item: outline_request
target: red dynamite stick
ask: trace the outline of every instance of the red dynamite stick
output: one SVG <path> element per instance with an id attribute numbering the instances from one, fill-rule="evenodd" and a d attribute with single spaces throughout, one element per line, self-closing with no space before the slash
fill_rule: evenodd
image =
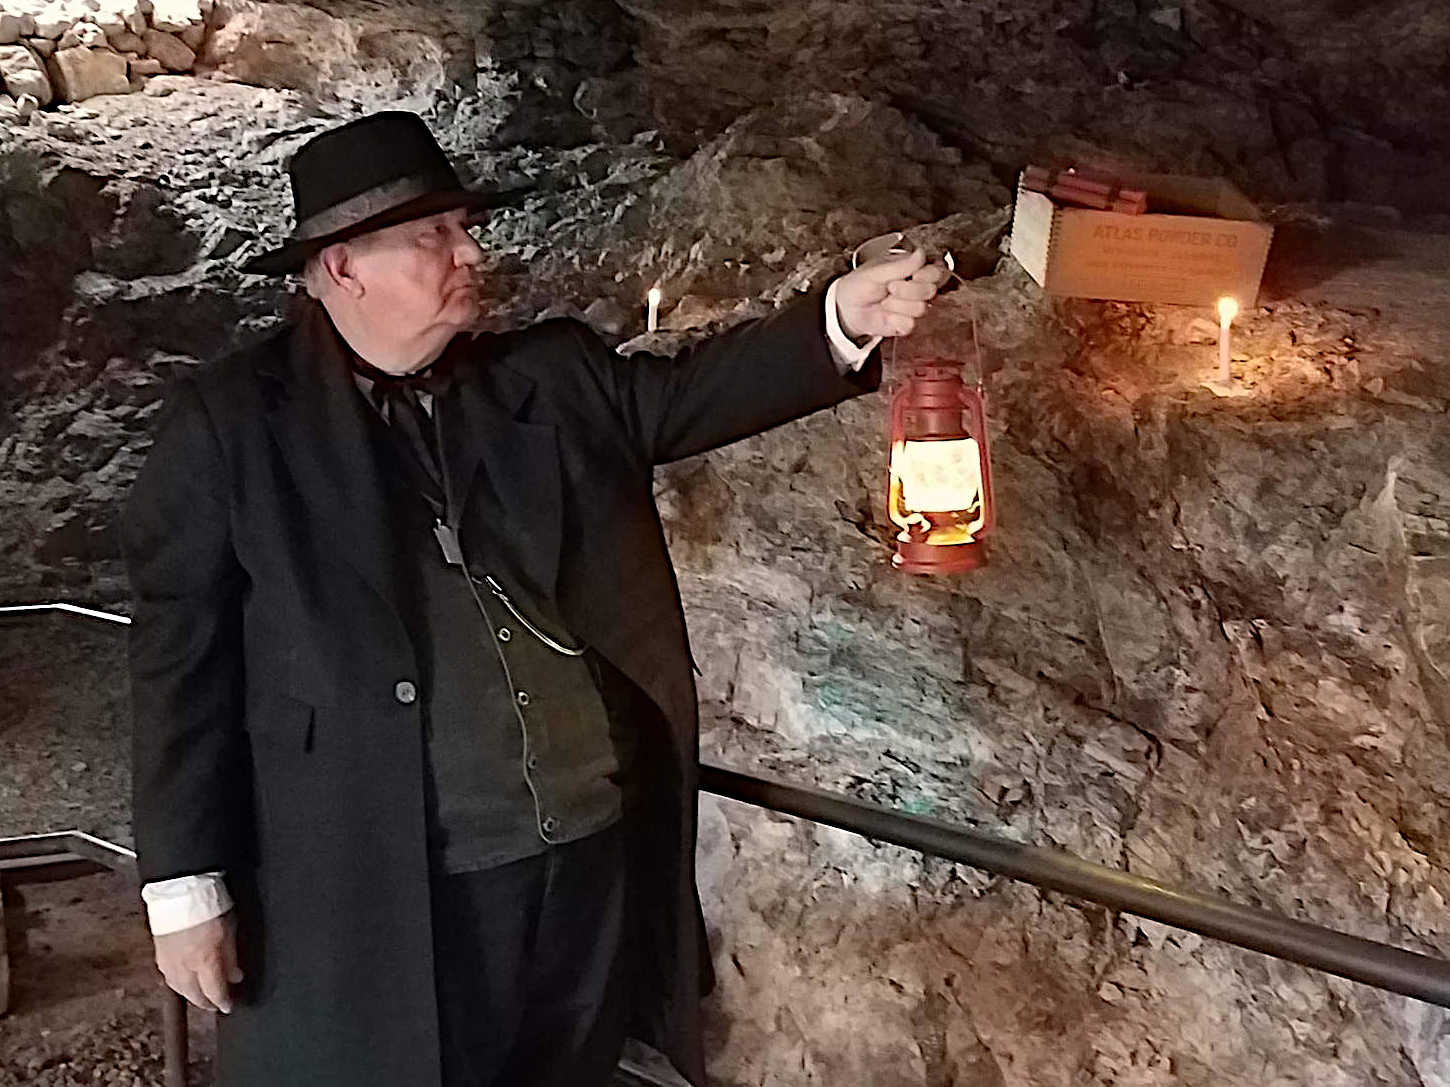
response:
<path id="1" fill-rule="evenodd" d="M 1104 170 L 1078 166 L 1072 168 L 1071 174 L 1078 178 L 1109 185 L 1116 188 L 1121 184 L 1121 179 L 1116 175 Z"/>
<path id="2" fill-rule="evenodd" d="M 1095 192 L 1110 199 L 1118 187 L 1116 183 L 1110 183 L 1093 179 L 1070 171 L 1059 174 L 1057 180 L 1059 184 L 1068 184 L 1086 191 Z"/>
<path id="3" fill-rule="evenodd" d="M 1021 183 L 1023 188 L 1030 191 L 1045 192 L 1052 183 L 1051 174 L 1044 168 L 1028 166 L 1023 172 Z"/>
<path id="4" fill-rule="evenodd" d="M 1069 175 L 1064 174 L 1059 176 L 1055 184 L 1060 188 L 1077 192 L 1087 195 L 1097 196 L 1109 201 L 1113 200 L 1115 195 L 1112 191 L 1104 192 L 1096 188 L 1079 183 Z"/>
<path id="5" fill-rule="evenodd" d="M 1065 202 L 1100 210 L 1107 210 L 1112 202 L 1106 197 L 1096 193 L 1087 192 L 1058 184 L 1052 187 L 1047 194 L 1055 199 Z"/>

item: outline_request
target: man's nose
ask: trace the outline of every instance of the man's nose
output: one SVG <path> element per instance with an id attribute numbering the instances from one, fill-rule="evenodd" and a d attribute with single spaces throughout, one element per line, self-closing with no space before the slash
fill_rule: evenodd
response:
<path id="1" fill-rule="evenodd" d="M 454 247 L 455 265 L 462 267 L 470 267 L 478 265 L 483 259 L 484 254 L 480 245 L 466 229 L 459 228 L 459 236 Z"/>

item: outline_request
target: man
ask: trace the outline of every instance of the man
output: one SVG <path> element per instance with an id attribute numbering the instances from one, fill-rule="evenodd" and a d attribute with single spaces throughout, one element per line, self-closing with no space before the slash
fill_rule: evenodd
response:
<path id="1" fill-rule="evenodd" d="M 669 359 L 617 356 L 578 322 L 552 321 L 515 334 L 476 336 L 478 246 L 466 228 L 490 199 L 465 190 L 419 118 L 390 111 L 317 136 L 290 163 L 297 227 L 291 242 L 248 266 L 264 273 L 302 272 L 313 303 L 293 328 L 178 383 L 122 525 L 134 596 L 135 830 L 158 964 L 170 985 L 200 1008 L 222 1011 L 218 1068 L 222 1085 L 389 1087 L 607 1084 L 627 1033 L 652 1042 L 698 1083 L 704 1074 L 696 1015 L 711 973 L 693 877 L 697 759 L 695 693 L 681 607 L 652 496 L 652 466 L 705 451 L 879 386 L 878 338 L 909 333 L 945 274 L 918 254 L 851 272 L 820 293 Z"/>

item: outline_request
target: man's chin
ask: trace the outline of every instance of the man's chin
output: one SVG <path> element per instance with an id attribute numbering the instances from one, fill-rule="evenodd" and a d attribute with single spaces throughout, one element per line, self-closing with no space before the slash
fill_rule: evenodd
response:
<path id="1" fill-rule="evenodd" d="M 460 328 L 473 324 L 482 313 L 482 303 L 475 292 L 461 290 L 454 293 L 445 303 L 441 316 L 445 321 L 458 324 Z"/>

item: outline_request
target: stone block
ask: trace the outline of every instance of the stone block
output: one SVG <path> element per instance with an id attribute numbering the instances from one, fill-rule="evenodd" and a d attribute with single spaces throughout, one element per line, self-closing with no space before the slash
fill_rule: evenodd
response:
<path id="1" fill-rule="evenodd" d="M 148 77 L 162 74 L 165 70 L 164 66 L 161 61 L 153 57 L 145 57 L 140 59 L 134 60 L 129 63 L 129 72 L 132 77 Z"/>
<path id="2" fill-rule="evenodd" d="M 64 101 L 77 102 L 102 94 L 122 94 L 131 92 L 126 60 L 110 48 L 96 49 L 81 48 L 59 49 L 50 60 L 48 65 L 57 96 Z"/>
<path id="3" fill-rule="evenodd" d="M 130 32 L 139 36 L 145 33 L 148 25 L 145 14 L 138 10 L 129 13 L 126 17 L 126 23 L 127 27 Z"/>
<path id="4" fill-rule="evenodd" d="M 144 37 L 134 33 L 127 29 L 115 34 L 108 35 L 108 39 L 112 48 L 122 53 L 131 52 L 142 54 L 147 51 Z"/>
<path id="5" fill-rule="evenodd" d="M 52 3 L 35 16 L 35 36 L 58 40 L 75 22 L 73 16 L 60 4 Z"/>
<path id="6" fill-rule="evenodd" d="M 189 48 L 198 53 L 205 39 L 206 29 L 205 24 L 199 23 L 188 27 L 177 33 L 177 37 Z"/>
<path id="7" fill-rule="evenodd" d="M 149 29 L 144 36 L 145 50 L 150 56 L 158 60 L 171 72 L 181 72 L 190 71 L 195 64 L 196 54 L 176 36 L 157 29 Z"/>
<path id="8" fill-rule="evenodd" d="M 7 94 L 0 93 L 0 125 L 20 123 L 20 115 L 17 101 Z"/>
<path id="9" fill-rule="evenodd" d="M 56 49 L 56 42 L 47 38 L 32 37 L 25 40 L 26 44 L 42 59 L 52 56 Z"/>
<path id="10" fill-rule="evenodd" d="M 53 90 L 43 61 L 24 44 L 0 45 L 0 77 L 9 93 L 18 98 L 24 95 L 33 95 L 42 106 L 50 104 L 53 99 Z"/>
<path id="11" fill-rule="evenodd" d="M 152 0 L 151 24 L 159 30 L 173 33 L 181 31 L 192 25 L 204 23 L 205 17 L 198 0 Z"/>
<path id="12" fill-rule="evenodd" d="M 18 42 L 22 36 L 22 26 L 20 18 L 16 15 L 0 11 L 0 44 L 12 44 Z"/>
<path id="13" fill-rule="evenodd" d="M 124 15 L 113 7 L 108 9 L 104 7 L 90 16 L 90 20 L 108 37 L 114 34 L 118 34 L 127 29 Z"/>
<path id="14" fill-rule="evenodd" d="M 39 107 L 40 103 L 33 94 L 22 94 L 16 100 L 20 123 L 26 123 Z"/>

